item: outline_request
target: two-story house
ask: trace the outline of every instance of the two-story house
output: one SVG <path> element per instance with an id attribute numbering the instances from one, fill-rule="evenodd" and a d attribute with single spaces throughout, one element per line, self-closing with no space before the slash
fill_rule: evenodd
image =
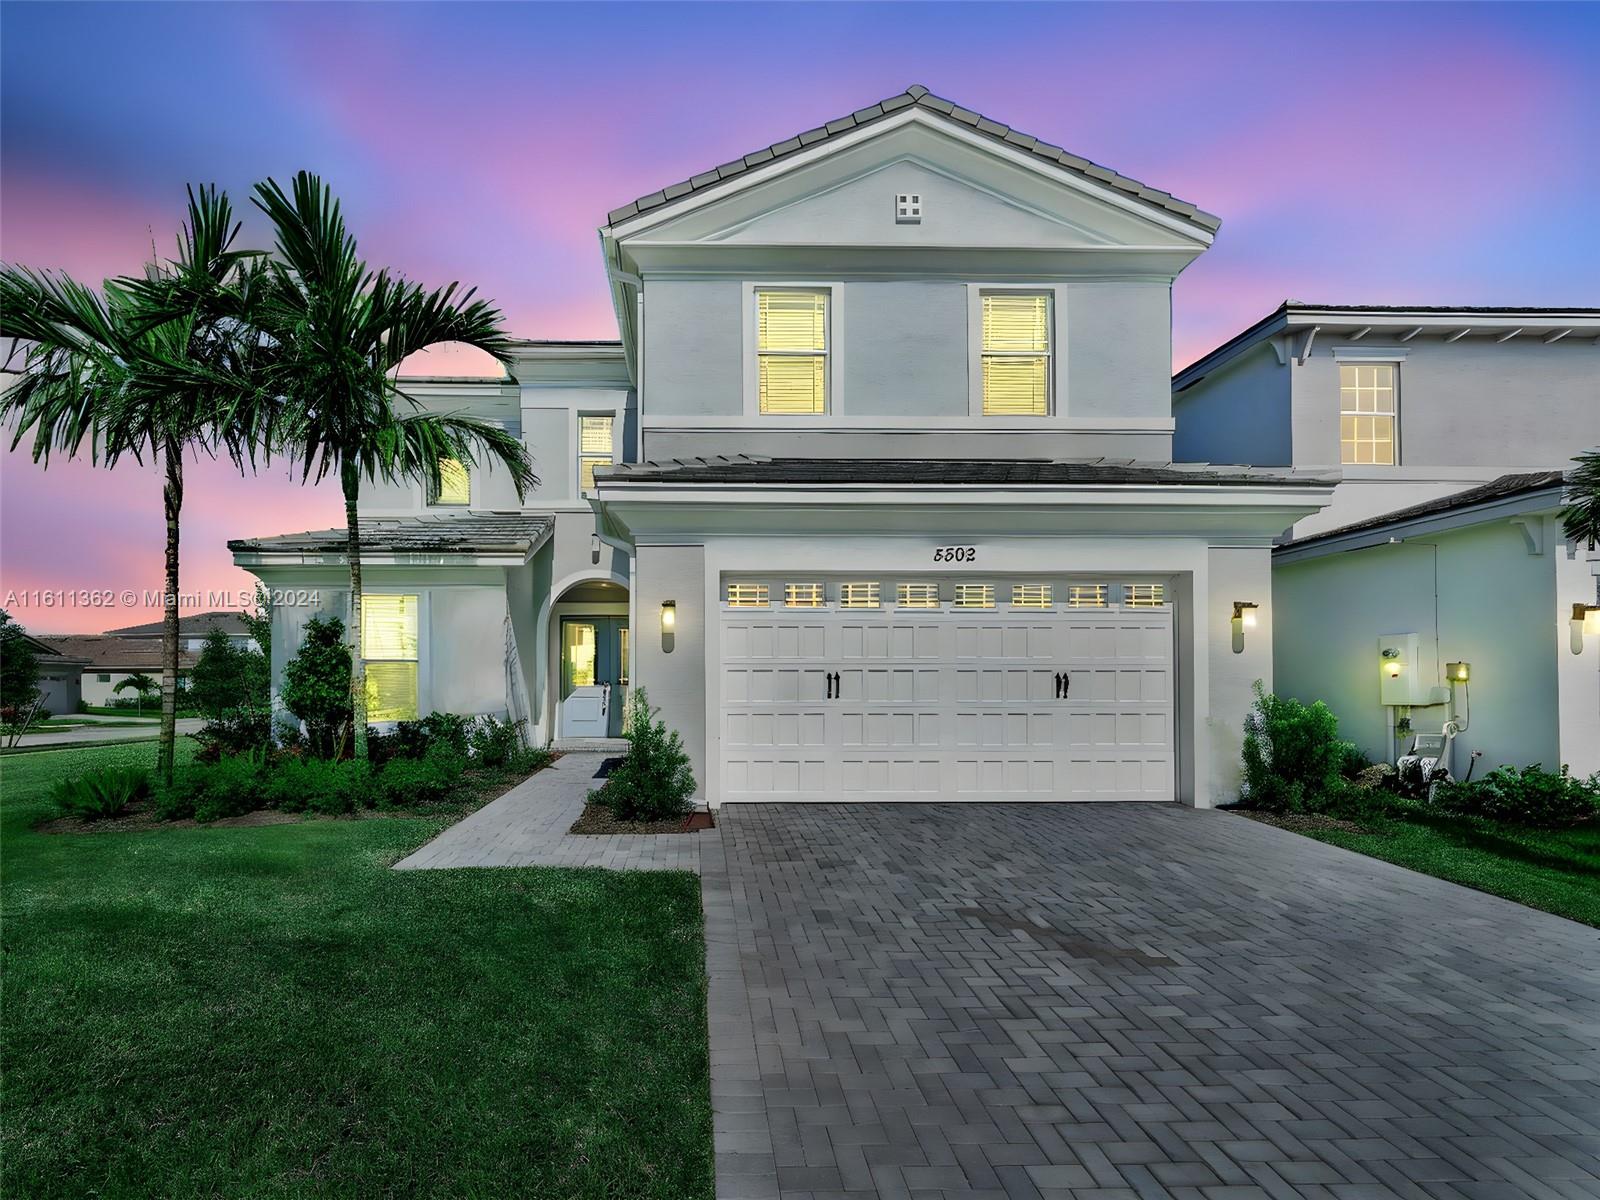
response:
<path id="1" fill-rule="evenodd" d="M 673 185 L 611 213 L 599 234 L 622 338 L 615 344 L 526 343 L 502 382 L 418 381 L 427 403 L 472 410 L 520 432 L 539 464 L 540 488 L 519 508 L 494 475 L 451 474 L 442 496 L 397 492 L 365 500 L 367 612 L 361 650 L 378 682 L 375 720 L 440 709 L 521 716 L 539 741 L 615 734 L 624 692 L 639 686 L 688 744 L 704 800 L 1227 800 L 1235 791 L 1240 726 L 1254 680 L 1272 675 L 1271 545 L 1328 501 L 1337 474 L 1273 468 L 1173 466 L 1170 308 L 1173 279 L 1210 245 L 1220 221 L 1182 201 L 916 88 Z M 233 542 L 236 560 L 279 589 L 308 589 L 308 605 L 280 607 L 274 657 L 292 652 L 306 614 L 341 611 L 342 535 L 332 531 Z"/>
<path id="2" fill-rule="evenodd" d="M 1282 694 L 1329 703 L 1346 733 L 1374 758 L 1389 759 L 1409 748 L 1416 738 L 1455 725 L 1449 765 L 1457 775 L 1500 765 L 1565 764 L 1582 774 L 1600 769 L 1600 561 L 1561 537 L 1562 473 L 1577 452 L 1600 444 L 1600 310 L 1315 306 L 1290 302 L 1178 373 L 1172 383 L 1178 457 L 1343 473 L 1331 505 L 1301 521 L 1274 554 L 1274 687 Z"/>

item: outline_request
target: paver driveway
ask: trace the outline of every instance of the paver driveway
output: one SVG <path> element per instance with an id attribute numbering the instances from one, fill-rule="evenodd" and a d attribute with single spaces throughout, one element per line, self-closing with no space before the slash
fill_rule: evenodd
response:
<path id="1" fill-rule="evenodd" d="M 1149 805 L 735 805 L 721 810 L 722 848 L 704 855 L 719 1196 L 1195 1196 L 1600 1197 L 1600 941 L 1595 930 L 1225 814 Z"/>

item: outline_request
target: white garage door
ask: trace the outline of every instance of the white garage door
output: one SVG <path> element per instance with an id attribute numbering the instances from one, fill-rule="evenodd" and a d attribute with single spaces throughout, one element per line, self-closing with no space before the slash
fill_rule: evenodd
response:
<path id="1" fill-rule="evenodd" d="M 1170 800 L 1174 797 L 1172 611 L 1161 584 L 961 580 L 908 584 L 894 581 L 734 582 L 726 585 L 721 625 L 721 791 L 725 800 Z"/>

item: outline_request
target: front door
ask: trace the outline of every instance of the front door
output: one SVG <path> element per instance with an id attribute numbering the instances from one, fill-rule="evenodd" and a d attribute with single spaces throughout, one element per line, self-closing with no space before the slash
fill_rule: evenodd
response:
<path id="1" fill-rule="evenodd" d="M 562 622 L 562 691 L 560 736 L 568 738 L 620 736 L 622 728 L 622 714 L 629 679 L 628 630 L 625 618 L 565 618 Z"/>

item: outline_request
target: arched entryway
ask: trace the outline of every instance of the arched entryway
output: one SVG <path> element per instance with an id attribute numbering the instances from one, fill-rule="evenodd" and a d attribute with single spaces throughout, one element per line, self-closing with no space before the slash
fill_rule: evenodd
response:
<path id="1" fill-rule="evenodd" d="M 574 580 L 556 594 L 549 609 L 545 633 L 549 668 L 545 690 L 548 701 L 548 727 L 556 741 L 616 738 L 622 733 L 622 713 L 630 681 L 629 593 L 625 581 L 611 576 Z"/>

